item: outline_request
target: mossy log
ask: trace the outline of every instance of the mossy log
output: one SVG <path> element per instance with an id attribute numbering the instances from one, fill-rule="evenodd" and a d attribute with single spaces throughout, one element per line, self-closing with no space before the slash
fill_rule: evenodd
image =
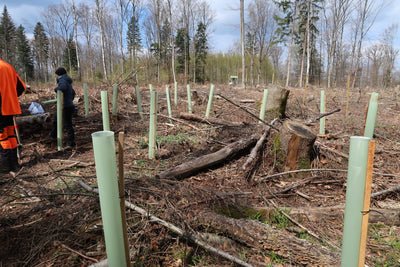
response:
<path id="1" fill-rule="evenodd" d="M 290 120 L 286 120 L 283 124 L 280 134 L 280 138 L 281 148 L 286 155 L 285 164 L 285 171 L 290 171 L 300 169 L 309 169 L 311 166 L 311 162 L 313 158 L 313 149 L 316 136 L 310 128 L 299 122 L 294 121 Z"/>

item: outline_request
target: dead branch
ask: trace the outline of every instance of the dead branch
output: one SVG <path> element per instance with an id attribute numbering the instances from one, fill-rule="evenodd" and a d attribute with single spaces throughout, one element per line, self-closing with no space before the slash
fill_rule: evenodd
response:
<path id="1" fill-rule="evenodd" d="M 339 108 L 336 109 L 328 112 L 327 112 L 319 114 L 317 117 L 309 119 L 304 122 L 305 125 L 309 126 L 316 122 L 320 119 L 324 117 L 340 111 L 342 110 Z"/>
<path id="2" fill-rule="evenodd" d="M 64 248 L 70 251 L 71 252 L 76 254 L 79 255 L 79 256 L 91 261 L 96 262 L 96 263 L 99 262 L 98 260 L 87 256 L 77 251 L 72 249 L 58 241 L 54 241 L 55 245 L 59 245 Z"/>
<path id="3" fill-rule="evenodd" d="M 295 217 L 302 220 L 306 220 L 313 223 L 321 222 L 321 220 L 326 220 L 332 222 L 342 221 L 345 207 L 342 203 L 341 205 L 325 207 L 299 207 L 301 208 L 293 207 L 279 207 L 279 209 L 283 209 L 290 210 L 290 216 Z M 400 225 L 400 211 L 395 209 L 376 209 L 371 210 L 369 214 L 369 223 L 377 223 L 382 222 L 388 225 Z M 273 209 L 269 207 L 256 207 L 255 209 L 263 213 L 269 214 Z"/>
<path id="4" fill-rule="evenodd" d="M 259 139 L 249 155 L 248 159 L 246 161 L 243 165 L 242 168 L 244 170 L 248 169 L 247 168 L 254 160 L 257 156 L 264 143 L 270 132 L 270 128 L 271 129 L 268 125 L 264 132 L 260 139 Z M 277 118 L 276 118 L 269 123 L 269 124 L 273 125 Z"/>
<path id="5" fill-rule="evenodd" d="M 178 178 L 182 179 L 200 171 L 208 168 L 222 163 L 235 156 L 240 152 L 247 149 L 255 144 L 256 140 L 253 136 L 248 139 L 244 140 L 240 140 L 231 144 L 216 152 L 196 158 L 190 161 L 166 170 L 156 175 L 155 177 L 161 179 L 169 179 L 173 178 L 178 179 Z"/>
<path id="6" fill-rule="evenodd" d="M 239 123 L 235 122 L 224 121 L 219 119 L 208 117 L 210 118 L 201 117 L 194 114 L 186 113 L 180 113 L 179 115 L 179 119 L 180 118 L 188 120 L 191 120 L 204 123 L 222 125 L 232 127 L 238 127 L 246 125 L 242 122 Z"/>
<path id="7" fill-rule="evenodd" d="M 347 172 L 347 170 L 333 169 L 302 169 L 298 170 L 288 171 L 271 175 L 263 175 L 257 178 L 257 181 L 260 182 L 265 181 L 274 177 L 282 176 L 285 175 L 295 173 L 305 172 L 318 171 L 324 171 L 343 172 Z"/>
<path id="8" fill-rule="evenodd" d="M 394 192 L 400 190 L 400 186 L 395 186 L 397 187 L 394 187 L 384 190 L 371 194 L 371 198 L 374 198 L 378 196 L 392 192 Z"/>
<path id="9" fill-rule="evenodd" d="M 260 121 L 265 124 L 272 128 L 273 129 L 279 131 L 279 129 L 268 123 L 263 120 L 256 115 L 239 105 L 235 103 L 229 99 L 224 96 L 220 94 L 216 94 L 221 97 L 230 103 L 234 105 L 244 111 L 250 115 L 258 121 Z"/>

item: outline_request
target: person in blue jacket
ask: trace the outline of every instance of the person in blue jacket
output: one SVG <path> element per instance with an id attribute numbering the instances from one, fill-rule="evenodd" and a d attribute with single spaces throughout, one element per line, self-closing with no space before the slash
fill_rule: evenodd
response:
<path id="1" fill-rule="evenodd" d="M 73 102 L 75 96 L 75 92 L 72 86 L 72 78 L 68 76 L 66 71 L 64 67 L 59 67 L 55 72 L 56 81 L 58 86 L 54 90 L 56 93 L 59 89 L 63 94 L 63 124 L 68 136 L 68 147 L 76 147 L 74 130 L 72 120 L 73 115 L 75 111 L 75 106 Z M 53 127 L 49 135 L 51 138 L 56 139 L 57 135 L 57 114 L 53 114 Z"/>

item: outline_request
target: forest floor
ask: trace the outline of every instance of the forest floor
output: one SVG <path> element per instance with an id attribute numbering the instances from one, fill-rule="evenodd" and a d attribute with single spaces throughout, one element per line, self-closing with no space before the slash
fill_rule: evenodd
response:
<path id="1" fill-rule="evenodd" d="M 216 227 L 206 220 L 204 214 L 234 220 L 234 226 L 253 220 L 272 227 L 288 237 L 304 240 L 308 244 L 326 249 L 339 257 L 334 263 L 339 264 L 341 247 L 350 137 L 362 135 L 367 104 L 373 89 L 351 90 L 348 116 L 346 117 L 346 88 L 326 89 L 326 112 L 340 107 L 341 111 L 326 116 L 326 134 L 317 138 L 315 144 L 319 154 L 312 164 L 313 171 L 272 176 L 283 172 L 284 168 L 276 147 L 277 129 L 271 129 L 254 172 L 250 175 L 242 167 L 248 157 L 248 150 L 213 167 L 182 179 L 156 179 L 156 175 L 164 170 L 217 151 L 236 141 L 261 136 L 266 126 L 256 121 L 246 110 L 259 115 L 263 92 L 262 88 L 243 90 L 238 86 L 216 85 L 215 91 L 241 106 L 243 110 L 219 97 L 214 98 L 210 116 L 224 121 L 243 123 L 239 126 L 227 126 L 181 119 L 178 114 L 188 111 L 186 87 L 180 86 L 178 93 L 178 105 L 172 107 L 173 120 L 169 121 L 164 87 L 154 87 L 159 93 L 156 159 L 148 159 L 149 89 L 141 88 L 144 118 L 139 116 L 133 87 L 122 87 L 119 97 L 117 118 L 111 120 L 111 128 L 117 138 L 119 132 L 124 132 L 124 171 L 126 200 L 155 216 L 183 230 L 186 234 L 182 236 L 146 216 L 126 208 L 127 232 L 132 266 L 236 266 L 233 261 L 195 244 L 189 236 L 203 235 L 207 244 L 253 266 L 324 266 L 318 259 L 307 263 L 307 255 L 300 261 L 295 252 L 262 245 L 262 240 L 247 241 L 256 237 L 235 237 L 230 225 Z M 20 127 L 22 147 L 20 148 L 22 168 L 15 177 L 0 177 L 0 266 L 87 266 L 106 259 L 106 255 L 99 200 L 96 194 L 88 191 L 78 184 L 78 180 L 96 189 L 97 183 L 91 133 L 103 130 L 100 91 L 107 87 L 89 87 L 90 105 L 89 118 L 85 117 L 82 86 L 74 85 L 79 97 L 78 114 L 74 119 L 77 147 L 71 150 L 57 151 L 57 144 L 47 138 L 51 122 Z M 372 193 L 400 186 L 400 118 L 399 91 L 379 91 L 379 103 L 375 129 L 376 140 Z M 366 253 L 366 266 L 400 266 L 400 191 L 394 191 L 371 198 L 371 210 L 391 210 L 392 220 L 371 212 Z M 309 87 L 303 102 L 304 89 L 291 88 L 285 115 L 292 120 L 303 121 L 319 116 L 320 88 Z M 192 86 L 193 115 L 205 116 L 210 86 Z M 25 108 L 32 102 L 41 102 L 55 97 L 52 88 L 33 87 L 20 100 Z M 43 105 L 46 112 L 55 113 L 55 104 Z M 289 214 L 293 221 L 301 223 L 307 230 L 302 229 L 283 214 Z M 309 127 L 317 134 L 319 130 L 319 122 Z M 274 118 L 267 114 L 264 121 L 270 122 Z M 112 88 L 108 87 L 110 100 Z"/>

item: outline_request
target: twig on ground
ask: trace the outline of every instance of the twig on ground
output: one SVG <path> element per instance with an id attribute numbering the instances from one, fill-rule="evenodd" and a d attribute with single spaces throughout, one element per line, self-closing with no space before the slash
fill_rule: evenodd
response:
<path id="1" fill-rule="evenodd" d="M 97 263 L 98 262 L 100 262 L 97 259 L 89 257 L 77 251 L 72 249 L 58 241 L 56 241 L 55 244 L 58 245 L 59 245 L 64 248 L 86 259 Z"/>

